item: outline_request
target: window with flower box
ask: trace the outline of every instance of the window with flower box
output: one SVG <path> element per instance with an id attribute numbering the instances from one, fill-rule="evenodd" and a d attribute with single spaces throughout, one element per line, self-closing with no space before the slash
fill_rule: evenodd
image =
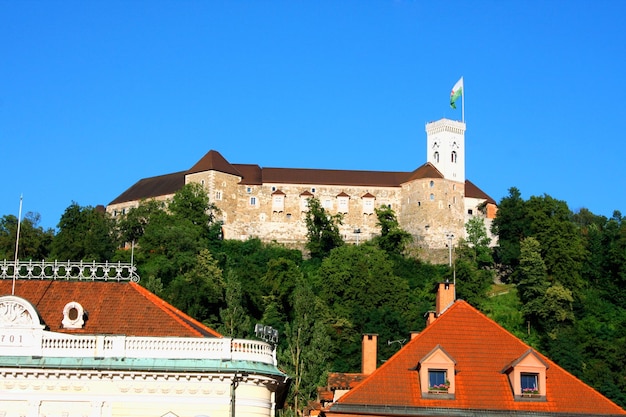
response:
<path id="1" fill-rule="evenodd" d="M 418 364 L 419 377 L 422 397 L 425 398 L 451 399 L 455 399 L 455 369 L 456 363 L 454 359 L 445 351 L 441 345 L 437 345 L 434 349 L 423 358 Z"/>
<path id="2" fill-rule="evenodd" d="M 503 369 L 503 373 L 507 373 L 514 398 L 519 401 L 546 401 L 546 373 L 548 366 L 546 362 L 532 349 L 528 349 L 524 354 L 509 364 Z"/>

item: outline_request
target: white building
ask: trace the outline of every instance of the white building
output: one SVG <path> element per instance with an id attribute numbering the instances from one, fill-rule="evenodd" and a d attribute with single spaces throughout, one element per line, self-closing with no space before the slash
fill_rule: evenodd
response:
<path id="1" fill-rule="evenodd" d="M 4 264 L 0 281 L 0 405 L 0 417 L 75 417 L 150 416 L 177 417 L 275 416 L 275 409 L 282 407 L 290 379 L 278 369 L 274 347 L 262 341 L 226 338 L 191 318 L 130 280 L 115 278 L 106 280 L 87 270 L 82 280 L 64 277 L 65 269 L 57 267 L 52 277 L 44 277 L 55 268 L 51 264 L 31 267 L 24 277 L 14 280 L 10 278 L 10 268 Z"/>

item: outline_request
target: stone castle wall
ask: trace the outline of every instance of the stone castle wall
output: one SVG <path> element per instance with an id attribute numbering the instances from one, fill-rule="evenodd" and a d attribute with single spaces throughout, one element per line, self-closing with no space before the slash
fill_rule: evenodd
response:
<path id="1" fill-rule="evenodd" d="M 204 186 L 211 200 L 220 210 L 217 218 L 223 222 L 224 238 L 243 240 L 253 237 L 266 241 L 275 241 L 293 247 L 301 247 L 306 240 L 307 229 L 305 223 L 307 209 L 306 200 L 314 196 L 330 214 L 342 213 L 343 219 L 340 231 L 345 242 L 354 243 L 371 239 L 380 233 L 374 208 L 388 206 L 396 213 L 400 226 L 413 236 L 413 243 L 419 247 L 433 249 L 446 248 L 448 243 L 446 234 L 453 233 L 455 242 L 464 235 L 464 197 L 462 184 L 443 179 L 420 179 L 409 182 L 400 187 L 382 187 L 334 186 L 314 184 L 273 184 L 251 185 L 239 184 L 240 177 L 215 171 L 209 171 L 186 176 L 186 182 L 198 182 Z"/>

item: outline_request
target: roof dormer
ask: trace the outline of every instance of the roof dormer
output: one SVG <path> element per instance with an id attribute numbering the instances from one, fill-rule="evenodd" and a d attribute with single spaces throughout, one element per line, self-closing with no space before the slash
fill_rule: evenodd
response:
<path id="1" fill-rule="evenodd" d="M 435 348 L 419 361 L 418 366 L 419 379 L 421 390 L 422 398 L 451 399 L 455 399 L 455 371 L 456 361 L 445 351 L 441 345 L 437 345 Z"/>
<path id="2" fill-rule="evenodd" d="M 73 301 L 66 304 L 63 310 L 63 314 L 62 327 L 66 329 L 80 329 L 84 327 L 86 313 L 84 309 L 80 303 Z"/>
<path id="3" fill-rule="evenodd" d="M 505 367 L 502 372 L 508 375 L 509 380 L 515 400 L 532 400 L 545 401 L 546 397 L 546 371 L 549 366 L 533 349 L 529 349 L 520 357 Z"/>

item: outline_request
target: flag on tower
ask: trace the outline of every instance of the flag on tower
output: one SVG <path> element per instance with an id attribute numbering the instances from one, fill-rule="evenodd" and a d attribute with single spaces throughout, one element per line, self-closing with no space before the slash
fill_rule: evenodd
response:
<path id="1" fill-rule="evenodd" d="M 454 86 L 451 92 L 450 97 L 450 104 L 451 108 L 456 109 L 456 102 L 463 94 L 463 79 L 461 76 L 461 78 Z"/>

